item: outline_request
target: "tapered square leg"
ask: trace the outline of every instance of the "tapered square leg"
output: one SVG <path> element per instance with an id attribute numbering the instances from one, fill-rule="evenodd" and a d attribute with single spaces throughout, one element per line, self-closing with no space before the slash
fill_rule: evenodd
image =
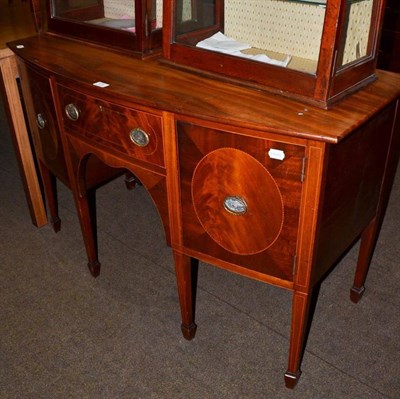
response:
<path id="1" fill-rule="evenodd" d="M 49 219 L 55 233 L 60 232 L 61 226 L 61 220 L 59 217 L 58 208 L 57 191 L 57 187 L 56 178 L 43 163 L 39 160 L 38 162 L 40 173 L 42 179 L 43 187 L 50 215 Z"/>
<path id="2" fill-rule="evenodd" d="M 137 184 L 141 185 L 140 181 L 138 180 L 136 176 L 134 176 L 131 172 L 127 171 L 125 174 L 125 178 L 124 181 L 127 189 L 130 190 L 134 189 L 135 188 Z"/>
<path id="3" fill-rule="evenodd" d="M 89 190 L 82 195 L 76 195 L 76 201 L 79 219 L 83 237 L 88 259 L 88 267 L 93 277 L 97 277 L 100 272 L 101 265 L 98 259 L 97 240 L 96 211 L 96 208 L 95 189 Z"/>
<path id="4" fill-rule="evenodd" d="M 290 389 L 294 389 L 301 375 L 301 371 L 299 369 L 296 373 L 286 372 L 284 378 L 286 387 Z"/>
<path id="5" fill-rule="evenodd" d="M 365 283 L 371 261 L 375 246 L 378 234 L 378 224 L 377 219 L 374 219 L 363 232 L 361 238 L 359 253 L 356 271 L 354 279 L 353 285 L 350 291 L 350 298 L 352 302 L 357 303 L 362 297 L 365 291 Z"/>
<path id="6" fill-rule="evenodd" d="M 307 339 L 307 334 L 309 330 L 309 315 L 311 300 L 311 296 L 304 293 L 294 292 L 293 296 L 291 330 L 289 353 L 288 369 L 285 374 L 285 384 L 287 388 L 293 389 L 296 385 L 301 375 L 300 367 L 304 351 L 305 343 Z"/>
<path id="7" fill-rule="evenodd" d="M 194 338 L 197 327 L 195 323 L 195 302 L 197 282 L 197 272 L 198 266 L 197 261 L 188 256 L 182 254 L 174 250 L 175 268 L 182 319 L 181 328 L 182 333 L 185 339 L 190 340 Z"/>

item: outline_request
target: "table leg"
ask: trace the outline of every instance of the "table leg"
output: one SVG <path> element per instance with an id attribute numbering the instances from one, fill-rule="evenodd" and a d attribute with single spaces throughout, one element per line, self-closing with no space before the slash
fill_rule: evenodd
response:
<path id="1" fill-rule="evenodd" d="M 310 295 L 294 291 L 293 295 L 291 329 L 289 355 L 288 368 L 285 374 L 285 384 L 287 388 L 293 389 L 297 383 L 301 375 L 300 367 L 307 336 L 309 313 L 311 301 Z"/>
<path id="2" fill-rule="evenodd" d="M 52 226 L 55 233 L 59 232 L 61 228 L 61 220 L 59 217 L 58 209 L 57 192 L 57 185 L 56 178 L 42 162 L 38 159 L 38 164 L 42 180 L 44 190 L 47 201 L 47 204 L 50 216 L 50 222 Z"/>
<path id="3" fill-rule="evenodd" d="M 0 78 L 0 87 L 2 90 L 5 101 L 5 105 L 11 124 L 12 136 L 23 184 L 32 222 L 36 227 L 41 227 L 47 224 L 47 220 L 45 208 L 30 144 L 28 131 L 26 126 L 17 83 L 18 71 L 14 54 L 8 49 L 2 49 L 0 52 L 0 67 L 1 71 Z"/>
<path id="4" fill-rule="evenodd" d="M 182 332 L 185 339 L 190 340 L 194 338 L 197 327 L 195 323 L 195 303 L 197 280 L 197 275 L 198 265 L 196 260 L 186 255 L 184 255 L 176 251 L 174 251 L 175 268 L 176 274 L 181 313 L 182 320 L 181 327 Z"/>
<path id="5" fill-rule="evenodd" d="M 73 190 L 75 197 L 76 204 L 83 237 L 88 259 L 88 267 L 93 277 L 97 277 L 100 273 L 101 264 L 98 259 L 97 240 L 96 211 L 95 189 L 91 189 L 82 194 L 76 194 L 79 190 Z"/>
<path id="6" fill-rule="evenodd" d="M 362 233 L 360 244 L 359 253 L 355 275 L 353 285 L 350 291 L 350 298 L 352 302 L 357 303 L 361 298 L 365 290 L 365 282 L 374 250 L 375 245 L 378 232 L 378 225 L 376 217 Z"/>

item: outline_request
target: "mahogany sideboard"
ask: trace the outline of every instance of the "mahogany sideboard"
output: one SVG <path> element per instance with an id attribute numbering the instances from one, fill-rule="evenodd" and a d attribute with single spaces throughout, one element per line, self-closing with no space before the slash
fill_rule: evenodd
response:
<path id="1" fill-rule="evenodd" d="M 355 303 L 363 296 L 365 280 L 392 186 L 400 150 L 400 124 L 399 113 L 400 75 L 378 71 L 376 81 L 327 110 L 317 108 L 277 95 L 216 80 L 166 65 L 161 60 L 139 60 L 108 50 L 49 35 L 41 35 L 8 44 L 19 60 L 25 97 L 29 99 L 27 79 L 34 79 L 35 73 L 45 78 L 50 90 L 43 92 L 44 100 L 29 107 L 39 127 L 47 122 L 46 103 L 55 109 L 55 129 L 59 130 L 69 178 L 76 204 L 91 271 L 99 271 L 93 218 L 87 196 L 88 178 L 93 156 L 109 168 L 125 168 L 140 181 L 152 197 L 164 226 L 167 243 L 173 250 L 182 319 L 181 329 L 185 338 L 192 339 L 196 331 L 194 316 L 194 283 L 199 260 L 292 291 L 293 299 L 289 357 L 285 380 L 287 387 L 294 387 L 301 374 L 300 366 L 314 301 L 321 281 L 345 252 L 361 237 L 360 252 L 350 296 Z"/>

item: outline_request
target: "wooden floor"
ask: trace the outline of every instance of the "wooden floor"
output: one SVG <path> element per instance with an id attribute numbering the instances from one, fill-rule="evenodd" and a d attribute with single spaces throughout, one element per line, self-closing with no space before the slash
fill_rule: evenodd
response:
<path id="1" fill-rule="evenodd" d="M 6 43 L 13 40 L 30 36 L 35 34 L 35 30 L 29 1 L 19 0 L 0 0 L 0 48 L 6 47 Z"/>

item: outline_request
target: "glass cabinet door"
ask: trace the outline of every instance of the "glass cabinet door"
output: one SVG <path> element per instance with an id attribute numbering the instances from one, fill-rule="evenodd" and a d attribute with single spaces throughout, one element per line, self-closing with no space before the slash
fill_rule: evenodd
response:
<path id="1" fill-rule="evenodd" d="M 246 59 L 253 61 L 275 65 L 312 74 L 316 74 L 324 23 L 326 0 L 289 1 L 285 0 L 249 0 L 245 2 L 238 0 L 176 0 L 175 8 L 175 42 Z"/>
<path id="2" fill-rule="evenodd" d="M 74 38 L 112 48 L 127 51 L 133 55 L 144 56 L 151 53 L 161 52 L 162 42 L 162 26 L 163 4 L 162 0 L 47 0 L 47 30 L 53 33 Z"/>
<path id="3" fill-rule="evenodd" d="M 176 5 L 176 10 L 175 15 L 176 19 L 175 23 L 177 35 L 182 40 L 189 40 L 190 34 L 192 32 L 204 30 L 211 27 L 217 23 L 217 14 L 218 16 L 217 8 L 220 2 L 217 0 L 203 0 L 199 1 L 187 0 L 177 0 Z M 198 36 L 199 32 L 196 32 L 195 35 Z M 223 21 L 219 21 L 220 25 Z M 193 44 L 197 44 L 194 41 Z"/>
<path id="4" fill-rule="evenodd" d="M 191 69 L 202 70 L 213 76 L 231 80 L 299 99 L 325 108 L 349 94 L 371 82 L 376 78 L 376 51 L 385 0 L 175 0 L 170 0 L 165 9 L 167 14 L 164 24 L 168 37 L 164 38 L 163 53 L 165 58 L 175 64 L 187 65 Z"/>
<path id="5" fill-rule="evenodd" d="M 68 16 L 69 13 L 71 18 L 81 19 L 77 13 L 81 13 L 82 18 L 85 10 L 89 16 L 92 10 L 102 10 L 102 0 L 53 0 L 52 4 L 53 16 L 63 17 L 64 16 Z M 76 10 L 76 15 L 73 15 Z"/>
<path id="6" fill-rule="evenodd" d="M 135 2 L 131 0 L 70 0 L 66 1 L 60 0 L 53 0 L 52 13 L 52 17 L 58 17 L 90 24 L 113 29 L 120 29 L 132 32 L 135 32 L 135 7 Z M 162 3 L 154 0 L 146 2 L 146 6 L 152 9 L 148 12 L 151 16 L 151 25 L 152 29 L 156 29 L 157 27 L 161 27 L 162 15 Z M 158 11 L 160 15 L 157 19 Z M 157 3 L 160 3 L 159 8 Z"/>
<path id="7" fill-rule="evenodd" d="M 371 55 L 373 48 L 373 33 L 374 10 L 376 7 L 376 1 L 372 0 L 348 0 L 345 6 L 346 7 L 344 15 L 343 32 L 338 55 L 338 64 L 339 68 L 359 60 L 364 57 Z"/>

